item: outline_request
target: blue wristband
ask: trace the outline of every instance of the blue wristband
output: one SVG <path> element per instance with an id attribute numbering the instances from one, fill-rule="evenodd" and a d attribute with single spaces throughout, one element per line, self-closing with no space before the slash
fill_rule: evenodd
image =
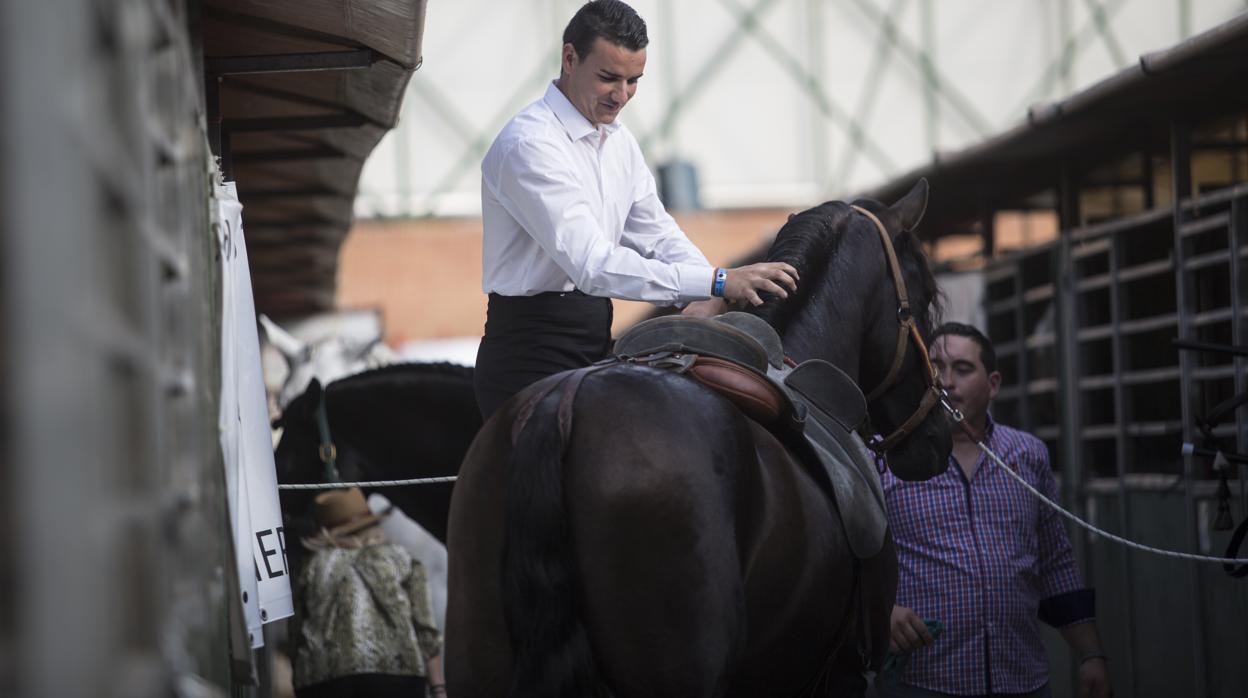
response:
<path id="1" fill-rule="evenodd" d="M 712 296 L 722 298 L 727 277 L 727 271 L 722 268 L 716 268 L 714 282 L 712 289 Z"/>

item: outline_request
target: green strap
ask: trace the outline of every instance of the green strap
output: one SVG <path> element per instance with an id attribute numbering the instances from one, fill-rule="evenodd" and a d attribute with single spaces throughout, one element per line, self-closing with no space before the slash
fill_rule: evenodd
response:
<path id="1" fill-rule="evenodd" d="M 341 478 L 336 467 L 336 447 L 332 439 L 329 427 L 326 406 L 325 395 L 323 391 L 315 415 L 320 442 L 318 446 L 318 455 L 325 466 L 324 471 L 324 481 L 330 483 L 341 482 Z"/>

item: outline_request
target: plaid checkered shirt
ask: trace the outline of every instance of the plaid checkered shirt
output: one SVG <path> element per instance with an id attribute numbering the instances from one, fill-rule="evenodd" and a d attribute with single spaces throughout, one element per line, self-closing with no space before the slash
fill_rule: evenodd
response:
<path id="1" fill-rule="evenodd" d="M 1022 693 L 1034 690 L 1048 682 L 1048 666 L 1037 623 L 1038 619 L 1059 628 L 1094 618 L 1093 592 L 1084 588 L 1062 519 L 1013 480 L 982 453 L 969 481 L 952 455 L 946 472 L 925 482 L 904 482 L 887 472 L 882 477 L 891 532 L 897 548 L 899 578 L 896 604 L 913 609 L 920 618 L 942 620 L 945 630 L 932 646 L 917 650 L 909 657 L 902 678 L 906 684 L 950 694 Z M 986 432 L 989 446 L 1038 490 L 1057 501 L 1057 487 L 1044 443 L 1030 434 L 993 422 L 989 417 Z"/>

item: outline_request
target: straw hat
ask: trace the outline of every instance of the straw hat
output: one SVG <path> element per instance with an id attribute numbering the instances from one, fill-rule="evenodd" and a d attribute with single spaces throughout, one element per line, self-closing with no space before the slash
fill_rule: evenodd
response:
<path id="1" fill-rule="evenodd" d="M 357 486 L 349 489 L 330 490 L 315 496 L 313 513 L 317 522 L 333 536 L 340 536 L 355 533 L 378 523 L 381 518 L 371 512 L 361 491 Z"/>

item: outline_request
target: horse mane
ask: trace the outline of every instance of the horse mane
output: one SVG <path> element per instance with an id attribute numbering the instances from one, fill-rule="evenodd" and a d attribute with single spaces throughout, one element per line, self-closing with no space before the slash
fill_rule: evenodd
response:
<path id="1" fill-rule="evenodd" d="M 942 322 L 944 303 L 944 295 L 940 288 L 918 237 L 911 231 L 903 231 L 893 238 L 894 248 L 905 279 L 917 278 L 919 282 L 919 289 L 909 289 L 912 296 L 917 292 L 927 303 L 926 312 L 916 315 L 920 330 L 926 336 Z"/>
<path id="2" fill-rule="evenodd" d="M 376 381 L 385 380 L 404 379 L 411 380 L 438 377 L 452 378 L 469 382 L 473 380 L 474 368 L 447 362 L 428 363 L 412 362 L 400 362 L 366 370 L 332 382 L 326 387 L 348 388 L 363 387 Z"/>
<path id="3" fill-rule="evenodd" d="M 801 308 L 805 305 L 814 289 L 819 287 L 819 283 L 829 266 L 829 262 L 844 237 L 846 230 L 844 222 L 851 211 L 846 204 L 838 201 L 829 201 L 791 216 L 778 232 L 766 259 L 769 262 L 785 262 L 796 268 L 800 277 L 797 292 L 786 299 L 768 295 L 763 305 L 747 310 L 769 323 L 781 335 Z"/>
<path id="4" fill-rule="evenodd" d="M 414 362 L 400 362 L 370 369 L 340 378 L 322 386 L 325 395 L 332 391 L 336 395 L 371 390 L 379 386 L 390 387 L 430 380 L 467 383 L 470 394 L 475 368 L 447 362 L 426 363 Z M 289 415 L 298 413 L 310 415 L 315 405 L 304 406 L 310 398 L 306 389 L 283 408 L 281 416 L 274 421 L 274 426 L 287 425 Z"/>
<path id="5" fill-rule="evenodd" d="M 851 224 L 872 225 L 868 220 L 855 221 L 848 204 L 838 201 L 829 201 L 791 216 L 778 233 L 766 259 L 770 262 L 785 262 L 795 267 L 801 279 L 797 292 L 786 299 L 767 295 L 762 306 L 746 310 L 766 321 L 779 333 L 783 333 L 820 283 Z M 909 288 L 910 295 L 926 302 L 925 312 L 915 314 L 921 330 L 926 334 L 936 327 L 942 312 L 942 296 L 919 239 L 910 231 L 903 231 L 893 236 L 893 244 L 905 279 L 918 279 L 918 288 Z M 885 207 L 871 200 L 858 200 L 855 204 L 876 212 Z"/>

